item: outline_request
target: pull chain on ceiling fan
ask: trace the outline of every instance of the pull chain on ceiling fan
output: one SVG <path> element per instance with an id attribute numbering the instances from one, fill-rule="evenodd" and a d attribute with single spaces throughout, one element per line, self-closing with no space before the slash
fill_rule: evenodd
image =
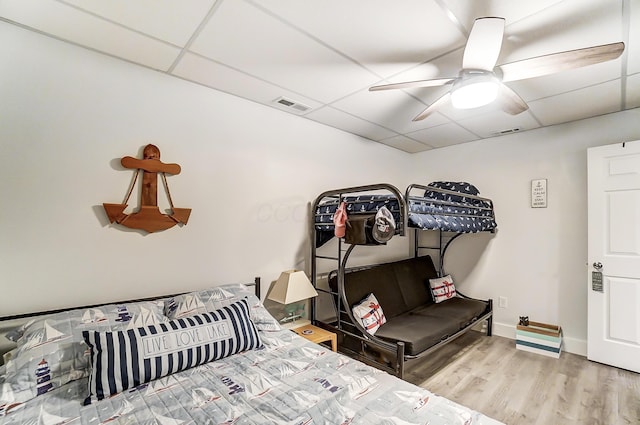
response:
<path id="1" fill-rule="evenodd" d="M 451 89 L 414 118 L 413 121 L 422 120 L 449 102 L 455 107 L 461 109 L 479 107 L 497 100 L 502 110 L 512 115 L 516 115 L 527 110 L 528 106 L 522 98 L 504 83 L 542 76 L 611 60 L 618 58 L 624 50 L 625 46 L 623 42 L 613 43 L 544 55 L 495 66 L 501 50 L 504 35 L 505 19 L 497 17 L 484 17 L 475 20 L 464 50 L 462 68 L 457 77 L 422 80 L 369 87 L 369 91 L 433 87 L 451 85 Z"/>

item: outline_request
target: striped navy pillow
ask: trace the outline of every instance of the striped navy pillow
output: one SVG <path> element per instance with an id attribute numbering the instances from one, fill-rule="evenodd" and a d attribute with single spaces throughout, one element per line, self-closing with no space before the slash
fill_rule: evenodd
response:
<path id="1" fill-rule="evenodd" d="M 244 351 L 261 347 L 262 343 L 255 327 L 249 316 L 249 308 L 246 298 L 214 311 L 174 320 L 161 324 L 114 332 L 83 331 L 83 336 L 91 351 L 91 372 L 89 384 L 90 396 L 86 401 L 99 400 L 122 391 L 170 374 Z"/>

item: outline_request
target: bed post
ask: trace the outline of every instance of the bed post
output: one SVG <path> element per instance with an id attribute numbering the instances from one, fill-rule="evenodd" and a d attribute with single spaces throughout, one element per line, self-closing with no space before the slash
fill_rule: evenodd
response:
<path id="1" fill-rule="evenodd" d="M 492 328 L 493 314 L 491 314 L 487 319 L 487 336 L 492 336 Z M 488 306 L 490 311 L 493 312 L 493 299 L 489 299 L 488 302 L 489 303 Z"/>
<path id="2" fill-rule="evenodd" d="M 261 299 L 261 279 L 260 277 L 256 277 L 254 278 L 255 288 L 255 295 L 259 298 L 257 299 Z"/>
<path id="3" fill-rule="evenodd" d="M 396 372 L 396 376 L 400 378 L 400 379 L 404 379 L 405 352 L 405 346 L 404 342 L 398 342 L 397 345 L 397 349 Z"/>

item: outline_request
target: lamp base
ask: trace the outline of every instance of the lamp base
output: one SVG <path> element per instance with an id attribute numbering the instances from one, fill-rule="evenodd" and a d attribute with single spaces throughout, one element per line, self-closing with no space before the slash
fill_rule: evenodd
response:
<path id="1" fill-rule="evenodd" d="M 303 326 L 311 324 L 310 320 L 304 319 L 300 319 L 302 320 L 296 320 L 289 322 L 285 323 L 281 323 L 282 328 L 290 330 Z"/>

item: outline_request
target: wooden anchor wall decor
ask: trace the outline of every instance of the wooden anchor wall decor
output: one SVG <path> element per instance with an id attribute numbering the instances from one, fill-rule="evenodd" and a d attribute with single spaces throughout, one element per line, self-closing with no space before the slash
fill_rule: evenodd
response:
<path id="1" fill-rule="evenodd" d="M 136 170 L 136 175 L 123 204 L 102 203 L 104 208 L 111 223 L 116 223 L 132 229 L 140 229 L 151 233 L 168 229 L 178 224 L 186 225 L 192 209 L 174 207 L 166 179 L 165 173 L 175 175 L 181 173 L 181 167 L 177 164 L 166 164 L 160 161 L 160 150 L 155 145 L 149 144 L 143 149 L 143 159 L 139 159 L 128 156 L 122 158 L 121 163 L 123 167 Z M 135 185 L 140 171 L 143 175 L 142 179 L 141 200 L 139 211 L 125 215 L 124 210 L 128 207 L 127 203 Z M 162 214 L 157 205 L 157 173 L 161 174 L 171 209 L 171 214 Z"/>

